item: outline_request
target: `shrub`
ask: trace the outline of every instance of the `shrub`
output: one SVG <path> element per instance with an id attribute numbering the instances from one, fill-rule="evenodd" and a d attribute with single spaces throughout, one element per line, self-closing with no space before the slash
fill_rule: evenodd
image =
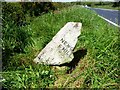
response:
<path id="1" fill-rule="evenodd" d="M 23 12 L 26 13 L 30 14 L 30 16 L 38 16 L 42 14 L 42 13 L 46 13 L 50 11 L 50 10 L 54 10 L 55 8 L 51 2 L 33 2 L 35 3 L 31 2 L 25 2 L 23 3 L 22 1 L 21 5 L 23 8 L 24 9 Z"/>
<path id="2" fill-rule="evenodd" d="M 118 2 L 114 2 L 112 6 L 113 7 L 119 7 L 120 5 L 120 1 Z"/>
<path id="3" fill-rule="evenodd" d="M 23 9 L 19 3 L 9 3 L 3 2 L 2 5 L 2 15 L 3 21 L 3 25 L 8 24 L 9 21 L 11 23 L 13 20 L 14 24 L 16 24 L 17 26 L 21 26 L 19 25 L 26 21 L 25 15 L 24 14 Z"/>

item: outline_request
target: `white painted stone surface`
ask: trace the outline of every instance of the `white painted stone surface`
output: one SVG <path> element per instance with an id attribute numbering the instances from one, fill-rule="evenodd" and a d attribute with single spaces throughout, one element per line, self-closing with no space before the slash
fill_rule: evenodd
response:
<path id="1" fill-rule="evenodd" d="M 77 42 L 78 38 L 79 34 L 80 36 L 82 24 L 78 22 L 68 22 L 52 39 L 39 54 L 34 60 L 35 63 L 39 63 L 39 64 L 41 63 L 49 65 L 58 65 L 66 63 L 69 63 L 74 58 L 73 54 L 73 50 Z"/>

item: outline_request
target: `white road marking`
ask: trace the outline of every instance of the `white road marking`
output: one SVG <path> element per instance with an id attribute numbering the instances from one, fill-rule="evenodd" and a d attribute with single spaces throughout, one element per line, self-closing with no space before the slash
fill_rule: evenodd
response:
<path id="1" fill-rule="evenodd" d="M 120 29 L 120 25 L 117 24 L 103 17 L 99 15 L 98 16 L 100 17 L 113 25 L 119 27 Z"/>
<path id="2" fill-rule="evenodd" d="M 119 29 L 120 27 L 120 25 L 117 24 L 107 19 L 102 16 L 98 15 L 100 17 L 113 25 L 118 27 Z M 120 10 L 115 10 L 107 9 L 95 8 L 93 9 L 97 9 L 105 10 L 114 11 L 118 11 Z M 90 7 L 86 6 L 88 7 L 85 8 L 92 8 Z"/>

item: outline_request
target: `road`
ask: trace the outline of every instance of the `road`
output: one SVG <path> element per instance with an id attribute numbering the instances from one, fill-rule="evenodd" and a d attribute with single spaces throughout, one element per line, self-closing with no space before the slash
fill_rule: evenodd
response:
<path id="1" fill-rule="evenodd" d="M 85 6 L 87 7 L 85 8 L 89 8 L 88 9 L 96 11 L 99 15 L 107 19 L 108 20 L 109 20 L 114 23 L 120 26 L 120 11 L 118 10 L 113 10 L 107 9 L 93 8 Z"/>

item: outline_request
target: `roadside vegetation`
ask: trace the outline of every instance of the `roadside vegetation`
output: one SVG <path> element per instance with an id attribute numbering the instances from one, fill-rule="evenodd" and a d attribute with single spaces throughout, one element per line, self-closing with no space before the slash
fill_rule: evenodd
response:
<path id="1" fill-rule="evenodd" d="M 120 10 L 120 2 L 114 2 L 110 3 L 103 3 L 95 5 L 91 6 L 93 7 L 96 8 L 103 8 L 107 9 Z"/>
<path id="2" fill-rule="evenodd" d="M 68 3 L 66 7 L 62 8 L 53 8 L 57 3 L 51 3 L 52 10 L 49 7 L 48 11 L 44 12 L 45 9 L 36 16 L 35 12 L 34 10 L 40 9 L 40 7 L 37 7 L 38 2 L 36 5 L 36 9 L 33 9 L 32 15 L 29 14 L 29 9 L 22 13 L 27 13 L 22 16 L 20 21 L 25 21 L 26 25 L 21 24 L 15 25 L 19 22 L 15 22 L 17 17 L 15 13 L 12 12 L 11 14 L 15 14 L 14 20 L 11 20 L 9 16 L 7 15 L 8 11 L 4 11 L 5 17 L 3 16 L 3 30 L 2 29 L 3 35 L 3 62 L 3 72 L 0 73 L 4 79 L 3 83 L 3 87 L 11 89 L 16 88 L 44 88 L 48 87 L 53 88 L 65 88 L 69 87 L 76 88 L 76 87 L 83 88 L 113 88 L 118 89 L 120 85 L 119 74 L 119 60 L 118 55 L 120 54 L 119 47 L 119 42 L 118 38 L 119 32 L 118 28 L 113 26 L 102 19 L 94 12 L 85 8 L 72 4 Z M 56 67 L 45 65 L 38 65 L 32 62 L 33 60 L 38 54 L 52 38 L 67 22 L 82 22 L 82 30 L 76 46 L 74 52 L 81 51 L 83 52 L 78 53 L 78 58 L 80 55 L 79 62 L 75 63 L 75 68 L 69 71 L 71 67 L 64 66 L 58 67 L 63 69 L 59 69 Z M 81 55 L 85 51 L 86 51 L 86 55 Z M 24 15 L 26 15 L 24 19 L 22 19 Z M 21 8 L 23 10 L 20 4 L 18 4 Z M 14 7 L 15 11 L 20 11 L 15 9 Z M 3 8 L 8 6 L 5 5 Z M 42 5 L 45 7 L 47 5 Z M 11 7 L 9 6 L 8 10 Z M 63 6 L 66 4 L 62 4 Z M 21 11 L 20 14 L 21 16 Z"/>
<path id="3" fill-rule="evenodd" d="M 107 9 L 120 10 L 120 2 L 79 2 L 75 4 L 82 5 L 87 5 L 94 8 L 100 8 Z"/>

